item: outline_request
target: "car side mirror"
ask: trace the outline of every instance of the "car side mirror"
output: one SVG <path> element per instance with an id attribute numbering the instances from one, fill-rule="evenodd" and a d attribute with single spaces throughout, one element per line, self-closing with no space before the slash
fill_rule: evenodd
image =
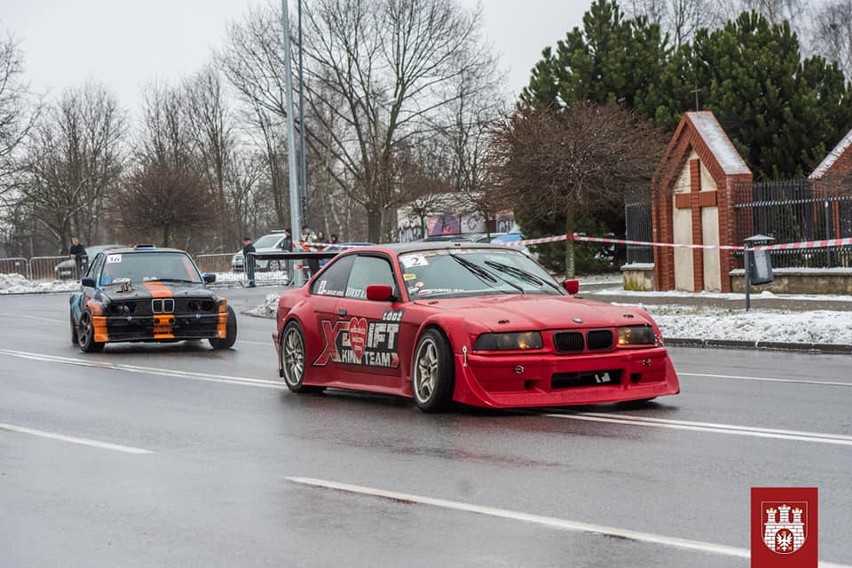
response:
<path id="1" fill-rule="evenodd" d="M 567 279 L 562 282 L 562 287 L 572 296 L 577 294 L 579 290 L 579 280 L 575 279 Z"/>
<path id="2" fill-rule="evenodd" d="M 393 297 L 393 291 L 391 286 L 387 285 L 368 285 L 366 291 L 367 299 L 371 301 L 390 301 Z"/>
<path id="3" fill-rule="evenodd" d="M 80 282 L 83 287 L 89 287 L 94 288 L 96 284 L 95 279 L 91 277 L 83 277 Z"/>
<path id="4" fill-rule="evenodd" d="M 201 275 L 203 280 L 206 284 L 214 283 L 216 280 L 216 274 L 212 273 L 205 273 Z"/>

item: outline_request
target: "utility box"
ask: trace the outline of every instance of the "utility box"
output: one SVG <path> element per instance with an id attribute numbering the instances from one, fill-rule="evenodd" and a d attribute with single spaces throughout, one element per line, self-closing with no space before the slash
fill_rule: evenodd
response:
<path id="1" fill-rule="evenodd" d="M 745 239 L 745 265 L 746 277 L 751 284 L 764 284 L 772 282 L 774 278 L 771 263 L 771 257 L 769 251 L 765 250 L 754 250 L 754 246 L 763 246 L 772 244 L 775 240 L 773 237 L 762 235 L 756 235 Z"/>

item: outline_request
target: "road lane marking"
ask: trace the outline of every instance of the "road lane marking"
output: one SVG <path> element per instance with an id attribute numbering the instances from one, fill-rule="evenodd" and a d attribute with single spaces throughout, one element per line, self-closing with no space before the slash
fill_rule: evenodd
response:
<path id="1" fill-rule="evenodd" d="M 0 314 L 0 316 L 8 318 L 21 319 L 29 319 L 46 322 L 53 323 L 68 323 L 66 319 L 65 321 L 55 319 L 45 318 L 37 316 L 16 314 L 7 314 L 3 313 L 5 314 Z"/>
<path id="2" fill-rule="evenodd" d="M 0 430 L 4 430 L 19 433 L 27 434 L 55 440 L 115 451 L 132 454 L 150 454 L 154 452 L 149 450 L 116 444 L 89 439 L 63 435 L 56 433 L 27 428 L 8 424 L 0 423 Z"/>
<path id="3" fill-rule="evenodd" d="M 258 341 L 242 340 L 241 339 L 237 341 L 242 344 L 247 344 L 258 345 L 274 347 L 274 345 L 271 340 L 262 342 Z"/>
<path id="4" fill-rule="evenodd" d="M 746 559 L 751 557 L 748 549 L 657 534 L 588 523 L 584 522 L 521 512 L 505 509 L 410 494 L 332 481 L 300 477 L 286 477 L 288 481 L 303 485 L 381 498 L 405 503 L 418 504 L 512 520 L 533 523 L 553 528 L 620 538 L 646 543 L 700 552 Z M 845 565 L 823 562 L 818 565 L 824 568 L 852 568 Z"/>
<path id="5" fill-rule="evenodd" d="M 713 374 L 678 372 L 679 377 L 687 376 L 705 378 L 715 378 L 733 380 L 784 383 L 792 383 L 829 386 L 852 387 L 852 382 L 822 381 L 803 379 L 790 379 L 743 376 Z"/>
<path id="6" fill-rule="evenodd" d="M 217 375 L 160 368 L 113 363 L 102 360 L 90 359 L 83 359 L 9 350 L 0 348 L 0 354 L 19 358 L 86 367 L 115 370 L 137 373 L 150 374 L 192 380 L 252 386 L 264 388 L 273 388 L 280 389 L 285 385 L 281 382 L 224 375 Z"/>
<path id="7" fill-rule="evenodd" d="M 784 430 L 714 423 L 673 420 L 614 414 L 594 413 L 573 413 L 559 414 L 548 413 L 539 415 L 555 418 L 681 430 L 805 442 L 852 446 L 852 436 L 789 430 Z M 191 380 L 275 389 L 280 389 L 284 387 L 283 382 L 224 375 L 212 375 L 194 372 L 112 363 L 103 360 L 74 358 L 0 349 L 0 355 L 79 366 L 123 371 Z"/>
<path id="8" fill-rule="evenodd" d="M 714 433 L 796 441 L 852 446 L 852 436 L 789 430 L 783 430 L 755 427 L 723 424 L 640 417 L 615 414 L 593 413 L 559 414 L 548 413 L 543 415 L 556 418 L 616 424 L 629 425 Z"/>

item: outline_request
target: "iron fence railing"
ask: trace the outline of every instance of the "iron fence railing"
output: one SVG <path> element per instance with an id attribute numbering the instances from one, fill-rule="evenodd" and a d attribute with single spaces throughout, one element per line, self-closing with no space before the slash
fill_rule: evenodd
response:
<path id="1" fill-rule="evenodd" d="M 804 179 L 741 184 L 734 187 L 733 199 L 737 230 L 736 239 L 740 244 L 747 237 L 760 234 L 774 238 L 776 243 L 787 243 L 837 239 L 852 237 L 852 193 L 836 186 L 827 186 Z M 836 246 L 835 247 L 770 251 L 773 266 L 780 268 L 827 268 L 852 265 L 852 251 L 850 247 Z"/>
<path id="2" fill-rule="evenodd" d="M 0 275 L 17 274 L 33 282 L 60 281 L 66 281 L 78 278 L 72 265 L 71 269 L 66 271 L 65 261 L 69 260 L 67 256 L 43 256 L 28 259 L 21 257 L 0 258 Z M 231 265 L 232 253 L 205 254 L 194 257 L 201 273 L 216 273 L 216 285 L 236 285 L 248 283 L 244 271 L 234 271 Z M 268 285 L 287 285 L 290 281 L 289 275 L 291 271 L 285 266 L 283 270 L 257 270 L 255 274 L 255 282 L 257 286 Z"/>
<path id="3" fill-rule="evenodd" d="M 625 195 L 625 215 L 626 239 L 644 242 L 651 242 L 653 233 L 652 227 L 651 196 L 649 188 L 638 187 L 629 189 Z M 653 248 L 649 246 L 626 245 L 626 264 L 654 263 Z"/>
<path id="4" fill-rule="evenodd" d="M 775 243 L 794 243 L 810 241 L 840 239 L 852 237 L 852 187 L 824 184 L 803 179 L 740 184 L 733 188 L 732 200 L 737 230 L 733 244 L 742 244 L 745 238 L 760 234 L 774 238 Z M 771 251 L 772 265 L 778 268 L 817 268 L 852 267 L 852 247 L 846 246 L 822 248 Z M 626 239 L 630 240 L 652 242 L 651 194 L 649 188 L 628 190 L 625 196 Z M 653 263 L 653 247 L 627 245 L 627 263 Z M 736 253 L 741 263 L 742 253 Z"/>

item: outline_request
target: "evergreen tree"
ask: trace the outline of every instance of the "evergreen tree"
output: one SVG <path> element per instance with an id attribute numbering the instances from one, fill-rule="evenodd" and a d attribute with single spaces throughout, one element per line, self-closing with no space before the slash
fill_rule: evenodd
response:
<path id="1" fill-rule="evenodd" d="M 582 29 L 576 27 L 557 43 L 555 52 L 549 47 L 543 51 L 542 58 L 534 68 L 529 86 L 522 91 L 521 98 L 523 103 L 538 106 L 554 105 L 567 106 L 584 101 L 600 104 L 615 104 L 644 113 L 645 97 L 651 85 L 658 81 L 667 60 L 666 40 L 660 36 L 659 25 L 648 23 L 647 18 L 626 19 L 617 2 L 610 0 L 595 0 L 584 16 Z"/>
<path id="2" fill-rule="evenodd" d="M 648 96 L 648 106 L 655 108 L 650 115 L 657 125 L 672 130 L 684 112 L 695 109 L 695 90 L 699 89 L 699 100 L 702 108 L 713 112 L 756 176 L 768 179 L 796 177 L 809 173 L 849 129 L 852 116 L 849 95 L 842 72 L 818 56 L 801 61 L 799 40 L 787 22 L 773 24 L 756 12 L 746 12 L 716 31 L 699 30 L 693 43 L 682 47 L 671 59 L 659 82 L 653 86 Z"/>

